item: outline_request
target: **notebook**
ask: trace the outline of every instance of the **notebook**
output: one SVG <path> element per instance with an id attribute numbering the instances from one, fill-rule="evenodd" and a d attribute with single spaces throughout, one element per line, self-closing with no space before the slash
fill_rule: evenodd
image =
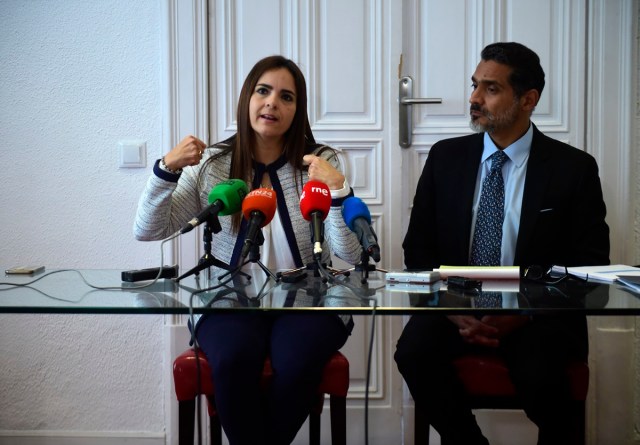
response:
<path id="1" fill-rule="evenodd" d="M 640 268 L 621 264 L 617 264 L 615 265 L 589 266 L 568 267 L 567 270 L 570 274 L 592 281 L 614 282 L 619 276 L 636 276 L 640 277 Z M 564 273 L 566 267 L 562 266 L 553 266 L 552 273 L 556 275 L 560 275 Z"/>
<path id="2" fill-rule="evenodd" d="M 616 281 L 632 289 L 637 292 L 640 292 L 640 276 L 636 275 L 618 275 Z"/>

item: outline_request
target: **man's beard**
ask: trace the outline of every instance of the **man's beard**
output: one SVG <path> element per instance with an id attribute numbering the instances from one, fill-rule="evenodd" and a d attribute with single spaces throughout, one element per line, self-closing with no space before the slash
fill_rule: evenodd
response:
<path id="1" fill-rule="evenodd" d="M 479 123 L 472 118 L 471 119 L 469 124 L 471 129 L 476 132 L 486 132 L 490 134 L 503 129 L 511 127 L 518 120 L 518 109 L 519 103 L 517 99 L 515 99 L 510 108 L 497 114 L 492 114 L 484 110 L 478 105 L 470 105 L 470 111 L 480 111 L 489 122 L 487 124 L 483 125 Z"/>

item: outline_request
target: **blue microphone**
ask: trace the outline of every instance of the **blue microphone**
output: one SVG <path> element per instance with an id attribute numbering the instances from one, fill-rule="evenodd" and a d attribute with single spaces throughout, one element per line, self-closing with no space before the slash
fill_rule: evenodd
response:
<path id="1" fill-rule="evenodd" d="M 360 198 L 354 197 L 349 197 L 342 203 L 342 215 L 347 225 L 357 236 L 360 243 L 365 250 L 375 262 L 380 262 L 380 247 L 377 242 L 377 237 L 371 225 L 371 216 L 368 207 Z"/>

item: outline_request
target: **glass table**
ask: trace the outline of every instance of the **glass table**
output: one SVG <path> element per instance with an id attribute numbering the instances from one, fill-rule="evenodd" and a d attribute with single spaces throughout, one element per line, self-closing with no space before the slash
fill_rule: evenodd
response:
<path id="1" fill-rule="evenodd" d="M 308 272 L 306 277 L 296 282 L 275 281 L 258 268 L 248 275 L 236 275 L 231 279 L 205 278 L 206 272 L 201 272 L 199 276 L 189 276 L 178 282 L 171 279 L 131 283 L 121 281 L 121 270 L 50 270 L 32 276 L 6 275 L 0 281 L 0 313 L 79 313 L 174 314 L 205 313 L 218 310 L 237 311 L 257 310 L 300 311 L 330 310 L 342 313 L 365 314 L 374 311 L 379 314 L 413 314 L 429 311 L 444 312 L 448 314 L 477 313 L 530 314 L 578 312 L 587 315 L 640 315 L 640 294 L 625 286 L 615 283 L 586 282 L 569 279 L 554 285 L 521 280 L 484 281 L 481 291 L 463 292 L 448 288 L 443 280 L 429 285 L 396 285 L 386 282 L 384 272 L 371 272 L 366 278 L 357 271 L 347 275 L 336 275 L 327 280 Z M 502 304 L 479 308 L 480 295 L 497 294 Z"/>

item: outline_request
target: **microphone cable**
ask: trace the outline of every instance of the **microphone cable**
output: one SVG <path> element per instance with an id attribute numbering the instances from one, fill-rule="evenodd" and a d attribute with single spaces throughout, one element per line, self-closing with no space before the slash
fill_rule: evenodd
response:
<path id="1" fill-rule="evenodd" d="M 200 349 L 196 335 L 196 326 L 194 308 L 194 299 L 198 294 L 223 288 L 227 288 L 215 296 L 205 307 L 211 305 L 216 301 L 217 297 L 223 297 L 231 293 L 240 293 L 239 290 L 228 286 L 240 272 L 240 267 L 236 267 L 226 279 L 219 282 L 218 284 L 191 292 L 189 299 L 189 322 L 191 333 L 191 339 L 189 343 L 193 345 L 196 367 L 196 388 L 201 389 L 202 375 L 199 357 Z M 200 445 L 202 440 L 202 419 L 200 398 L 200 394 L 196 394 L 197 440 Z M 271 287 L 267 292 L 263 292 L 266 285 L 271 277 L 267 277 L 257 297 L 252 298 L 245 294 L 244 297 L 250 300 L 258 300 L 271 291 Z M 248 280 L 252 279 L 249 276 Z"/>
<path id="2" fill-rule="evenodd" d="M 46 273 L 36 279 L 26 283 L 0 282 L 0 286 L 9 286 L 5 288 L 0 288 L 0 292 L 2 291 L 6 291 L 14 287 L 28 288 L 41 294 L 50 299 L 63 302 L 74 303 L 79 303 L 85 298 L 88 293 L 85 293 L 81 298 L 77 299 L 73 299 L 58 297 L 49 294 L 31 285 L 32 284 L 44 278 L 44 277 L 64 272 L 74 272 L 79 274 L 82 276 L 78 270 L 72 269 L 61 269 L 52 271 Z"/>
<path id="3" fill-rule="evenodd" d="M 368 439 L 369 427 L 368 423 L 369 419 L 368 411 L 369 409 L 369 393 L 371 369 L 372 356 L 373 352 L 373 346 L 375 335 L 376 313 L 377 303 L 375 299 L 373 299 L 373 306 L 371 314 L 371 327 L 368 350 L 367 367 L 366 377 L 365 382 L 365 414 L 364 412 L 365 420 L 364 428 L 365 440 L 365 445 L 368 445 L 369 441 Z"/>
<path id="4" fill-rule="evenodd" d="M 191 333 L 191 338 L 190 342 L 193 346 L 196 368 L 196 387 L 197 389 L 195 401 L 196 407 L 197 441 L 198 445 L 201 445 L 202 441 L 202 419 L 200 395 L 199 393 L 201 386 L 202 379 L 199 355 L 200 347 L 197 340 L 196 333 L 196 328 L 194 308 L 194 299 L 196 295 L 209 291 L 224 287 L 226 287 L 226 284 L 233 280 L 233 275 L 227 279 L 213 286 L 191 292 L 189 299 L 189 326 Z M 210 302 L 213 303 L 214 299 Z"/>
<path id="5" fill-rule="evenodd" d="M 180 235 L 180 233 L 178 232 L 161 241 L 160 252 L 160 267 L 157 275 L 151 282 L 139 285 L 123 287 L 124 286 L 98 286 L 90 283 L 78 269 L 60 269 L 47 272 L 36 278 L 25 283 L 4 282 L 0 282 L 0 286 L 23 287 L 28 287 L 37 291 L 46 296 L 56 300 L 68 302 L 78 302 L 82 300 L 84 296 L 79 300 L 72 300 L 51 296 L 40 290 L 31 286 L 33 284 L 41 280 L 46 277 L 56 274 L 66 272 L 74 272 L 79 275 L 82 281 L 89 287 L 96 290 L 128 290 L 126 291 L 141 289 L 154 285 L 160 278 L 162 274 L 164 261 L 164 255 L 163 248 L 164 244 Z M 0 289 L 0 290 L 8 290 L 6 289 Z"/>
<path id="6" fill-rule="evenodd" d="M 375 331 L 377 303 L 376 299 L 364 294 L 363 289 L 355 286 L 342 280 L 338 280 L 322 266 L 320 260 L 317 260 L 317 266 L 321 276 L 328 282 L 334 285 L 341 285 L 352 291 L 357 296 L 361 299 L 365 299 L 373 302 L 373 305 L 371 313 L 371 329 L 369 339 L 367 362 L 366 370 L 365 389 L 364 425 L 365 445 L 368 445 L 369 441 L 368 435 L 369 431 L 369 391 L 371 374 L 373 347 L 375 336 Z"/>

